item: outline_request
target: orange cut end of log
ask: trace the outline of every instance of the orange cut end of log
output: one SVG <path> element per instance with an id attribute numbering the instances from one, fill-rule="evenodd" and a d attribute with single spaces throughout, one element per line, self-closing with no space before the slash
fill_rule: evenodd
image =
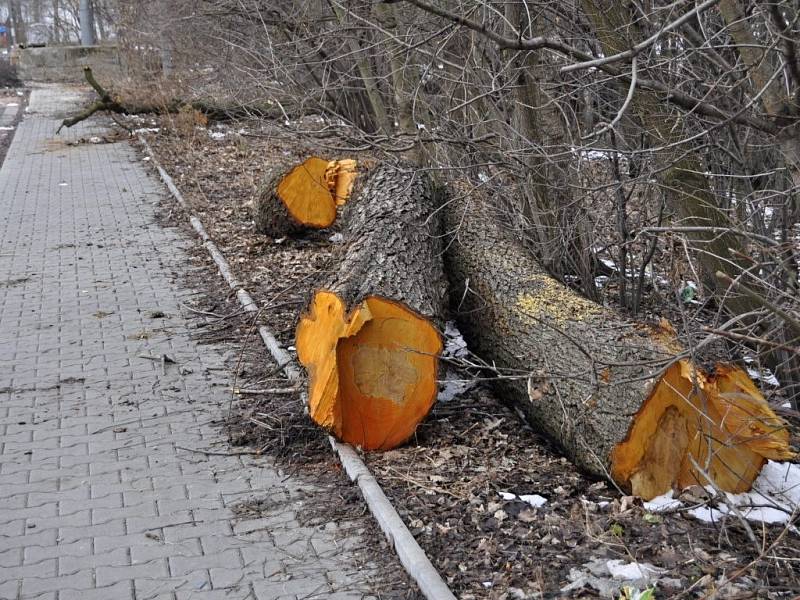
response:
<path id="1" fill-rule="evenodd" d="M 327 430 L 338 439 L 367 450 L 388 450 L 400 445 L 412 436 L 417 426 L 431 409 L 437 394 L 438 357 L 442 349 L 441 335 L 430 322 L 401 303 L 377 296 L 368 297 L 348 314 L 342 300 L 334 292 L 318 291 L 309 310 L 301 319 L 296 332 L 296 346 L 299 359 L 309 373 L 308 411 L 313 421 Z"/>
<path id="2" fill-rule="evenodd" d="M 314 228 L 322 228 L 329 227 L 334 221 L 336 217 L 336 203 L 326 180 L 326 172 L 328 168 L 329 161 L 316 157 L 311 157 L 292 169 L 279 183 L 276 191 L 279 198 L 285 205 L 291 217 L 298 223 L 304 226 Z"/>
<path id="3" fill-rule="evenodd" d="M 709 375 L 685 359 L 669 367 L 655 384 L 648 398 L 636 414 L 626 439 L 614 448 L 611 458 L 611 475 L 616 482 L 636 495 L 648 500 L 674 489 L 680 490 L 693 485 L 707 486 L 711 484 L 726 492 L 739 493 L 748 491 L 767 459 L 782 460 L 795 457 L 789 446 L 789 432 L 784 422 L 776 416 L 746 373 L 739 368 L 718 364 L 713 375 Z"/>
<path id="4" fill-rule="evenodd" d="M 333 196 L 337 206 L 342 206 L 349 200 L 357 175 L 357 162 L 352 159 L 344 159 L 329 162 L 325 174 L 326 183 L 330 192 Z"/>

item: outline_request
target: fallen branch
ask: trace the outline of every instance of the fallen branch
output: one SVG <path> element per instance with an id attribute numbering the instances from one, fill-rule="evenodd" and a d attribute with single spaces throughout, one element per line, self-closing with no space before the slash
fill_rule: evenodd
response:
<path id="1" fill-rule="evenodd" d="M 167 102 L 148 104 L 139 104 L 125 103 L 115 97 L 97 82 L 90 66 L 85 66 L 83 70 L 86 81 L 94 90 L 100 98 L 79 113 L 63 120 L 56 133 L 60 133 L 63 127 L 69 128 L 89 118 L 97 112 L 104 111 L 112 113 L 128 115 L 139 114 L 175 114 L 188 107 L 201 113 L 211 120 L 232 120 L 250 117 L 279 118 L 284 114 L 280 109 L 270 105 L 254 105 L 223 106 L 207 100 L 191 100 L 173 99 Z"/>

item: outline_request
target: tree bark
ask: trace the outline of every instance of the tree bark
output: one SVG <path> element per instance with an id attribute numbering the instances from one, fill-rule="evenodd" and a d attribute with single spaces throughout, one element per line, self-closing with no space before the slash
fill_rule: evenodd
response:
<path id="1" fill-rule="evenodd" d="M 295 336 L 299 359 L 309 372 L 309 411 L 311 418 L 338 438 L 366 449 L 389 449 L 399 445 L 412 436 L 419 422 L 426 416 L 436 399 L 438 359 L 443 344 L 436 326 L 441 320 L 445 291 L 437 213 L 433 187 L 427 173 L 386 167 L 379 168 L 348 208 L 345 246 L 338 258 L 339 266 L 316 292 L 308 312 L 302 317 Z"/>
<path id="2" fill-rule="evenodd" d="M 633 321 L 586 299 L 551 278 L 518 243 L 501 230 L 486 207 L 474 200 L 446 208 L 446 228 L 457 237 L 446 247 L 446 268 L 451 281 L 451 300 L 461 328 L 472 349 L 505 374 L 496 381 L 504 399 L 517 408 L 532 425 L 556 443 L 570 460 L 592 475 L 611 479 L 621 488 L 646 498 L 697 483 L 705 486 L 711 478 L 724 491 L 747 490 L 767 458 L 789 459 L 788 432 L 741 369 L 719 364 L 712 375 L 680 357 L 682 350 L 668 322 L 656 327 Z"/>

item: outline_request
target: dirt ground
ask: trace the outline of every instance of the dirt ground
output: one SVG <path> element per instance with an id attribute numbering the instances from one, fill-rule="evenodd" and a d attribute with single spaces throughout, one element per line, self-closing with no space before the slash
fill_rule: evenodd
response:
<path id="1" fill-rule="evenodd" d="M 648 512 L 640 499 L 625 496 L 604 482 L 586 479 L 502 402 L 485 382 L 473 382 L 451 400 L 439 402 L 412 440 L 401 449 L 368 455 L 364 458 L 418 541 L 461 600 L 475 599 L 620 597 L 615 587 L 627 577 L 614 576 L 608 565 L 623 568 L 633 562 L 654 566 L 649 581 L 627 576 L 636 589 L 656 584 L 655 598 L 794 598 L 800 589 L 800 544 L 795 513 L 788 527 L 753 524 L 750 532 L 735 516 L 704 523 L 691 516 L 688 509 L 712 502 L 696 490 L 687 493 L 687 507 L 665 513 Z M 319 153 L 333 159 L 323 140 L 298 138 L 274 122 L 252 122 L 229 125 L 198 123 L 190 114 L 158 120 L 133 119 L 128 126 L 146 134 L 158 157 L 262 309 L 257 322 L 268 325 L 282 344 L 292 352 L 294 328 L 319 276 L 331 268 L 333 230 L 295 238 L 270 239 L 254 232 L 250 209 L 260 177 L 269 166 Z M 199 269 L 197 282 L 208 289 L 201 335 L 212 342 L 225 341 L 241 348 L 238 364 L 241 393 L 235 400 L 228 428 L 232 443 L 258 449 L 308 477 L 326 478 L 344 501 L 321 506 L 319 519 L 343 510 L 363 510 L 355 487 L 347 484 L 327 444 L 326 435 L 311 424 L 303 411 L 298 390 L 262 393 L 256 391 L 288 386 L 261 350 L 252 324 L 237 311 L 228 289 L 212 283 L 218 277 L 202 247 L 193 258 Z M 186 218 L 168 198 L 164 204 L 164 221 L 185 227 Z M 470 382 L 477 373 L 453 371 L 448 377 Z M 406 589 L 398 597 L 414 597 L 407 583 L 393 580 Z M 257 502 L 242 510 L 259 510 Z"/>

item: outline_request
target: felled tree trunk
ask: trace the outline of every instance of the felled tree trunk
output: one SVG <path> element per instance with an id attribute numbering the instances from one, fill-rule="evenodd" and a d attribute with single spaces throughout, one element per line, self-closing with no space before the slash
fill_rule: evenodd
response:
<path id="1" fill-rule="evenodd" d="M 380 167 L 349 207 L 345 246 L 338 268 L 315 294 L 307 313 L 302 316 L 296 335 L 297 356 L 309 373 L 308 409 L 312 419 L 341 440 L 369 450 L 394 448 L 408 439 L 433 405 L 437 392 L 438 357 L 443 345 L 436 325 L 442 312 L 445 291 L 438 222 L 433 189 L 426 173 Z"/>
<path id="2" fill-rule="evenodd" d="M 336 219 L 337 207 L 343 205 L 350 196 L 356 175 L 356 162 L 352 160 L 330 161 L 316 157 L 312 157 L 289 170 L 277 167 L 267 172 L 255 200 L 253 215 L 257 231 L 277 238 L 309 228 L 318 229 L 330 227 Z"/>
<path id="3" fill-rule="evenodd" d="M 647 499 L 697 483 L 704 486 L 711 480 L 723 490 L 737 492 L 748 490 L 766 460 L 792 458 L 785 424 L 772 412 L 747 375 L 735 366 L 719 365 L 709 373 L 686 359 L 674 360 L 683 351 L 667 321 L 657 328 L 630 320 L 575 293 L 546 274 L 520 244 L 503 233 L 486 208 L 474 201 L 449 207 L 446 213 L 447 229 L 457 237 L 446 249 L 446 267 L 452 283 L 451 295 L 462 331 L 475 352 L 509 375 L 496 381 L 503 394 L 536 428 L 550 437 L 576 465 L 595 476 L 611 478 L 622 488 Z"/>

